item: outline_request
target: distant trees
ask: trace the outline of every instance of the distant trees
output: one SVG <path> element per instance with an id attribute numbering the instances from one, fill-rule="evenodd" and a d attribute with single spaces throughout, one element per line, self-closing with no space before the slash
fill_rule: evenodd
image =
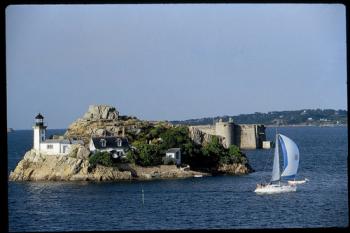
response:
<path id="1" fill-rule="evenodd" d="M 285 124 L 300 124 L 309 123 L 307 118 L 312 118 L 315 124 L 321 120 L 319 119 L 325 119 L 329 120 L 329 123 L 336 123 L 337 121 L 342 124 L 347 124 L 347 110 L 319 109 L 304 109 L 306 110 L 286 111 L 276 111 L 265 113 L 256 112 L 252 114 L 241 114 L 237 116 L 231 116 L 236 124 L 274 124 L 276 121 L 276 119 L 282 119 Z M 221 118 L 225 121 L 229 120 L 230 116 L 223 116 L 221 117 L 194 119 L 183 121 L 174 121 L 173 124 L 185 124 L 192 125 L 211 124 L 215 121 Z"/>

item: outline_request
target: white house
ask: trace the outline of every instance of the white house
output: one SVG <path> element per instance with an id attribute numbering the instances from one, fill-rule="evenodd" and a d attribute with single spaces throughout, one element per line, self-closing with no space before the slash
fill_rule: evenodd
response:
<path id="1" fill-rule="evenodd" d="M 166 153 L 165 157 L 171 158 L 174 159 L 177 165 L 181 164 L 181 149 L 179 148 L 171 148 L 167 150 Z"/>
<path id="2" fill-rule="evenodd" d="M 106 151 L 110 153 L 111 153 L 113 158 L 124 157 L 126 154 L 127 150 L 129 150 L 129 144 L 127 138 L 123 137 L 111 136 L 101 136 L 97 137 L 91 137 L 90 141 L 89 146 L 90 151 L 93 152 L 102 151 L 100 152 Z"/>
<path id="3" fill-rule="evenodd" d="M 35 124 L 33 127 L 34 132 L 33 143 L 33 149 L 51 155 L 66 155 L 70 152 L 71 145 L 75 144 L 79 144 L 83 145 L 83 141 L 79 140 L 63 139 L 46 139 L 46 130 L 47 126 L 44 125 L 44 120 L 43 122 L 44 117 L 39 113 L 35 118 Z"/>

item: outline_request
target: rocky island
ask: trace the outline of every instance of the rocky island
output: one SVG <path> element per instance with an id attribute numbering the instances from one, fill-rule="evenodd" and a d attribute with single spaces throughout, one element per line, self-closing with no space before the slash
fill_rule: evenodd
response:
<path id="1" fill-rule="evenodd" d="M 10 172 L 9 181 L 37 181 L 41 180 L 62 181 L 94 181 L 137 180 L 171 178 L 184 178 L 198 176 L 207 176 L 221 174 L 243 175 L 253 171 L 245 155 L 235 145 L 225 148 L 220 138 L 206 135 L 205 140 L 197 140 L 199 135 L 192 132 L 188 126 L 174 125 L 168 122 L 155 122 L 140 120 L 136 117 L 120 115 L 116 108 L 106 105 L 91 105 L 85 114 L 70 125 L 63 136 L 53 135 L 46 140 L 46 128 L 41 113 L 36 118 L 36 124 L 34 128 L 34 143 L 33 148 L 25 154 L 23 158 L 17 165 L 14 171 Z"/>

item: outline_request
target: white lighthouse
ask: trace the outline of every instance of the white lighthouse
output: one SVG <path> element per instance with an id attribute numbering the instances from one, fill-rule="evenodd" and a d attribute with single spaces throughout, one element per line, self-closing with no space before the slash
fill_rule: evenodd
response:
<path id="1" fill-rule="evenodd" d="M 44 120 L 43 122 L 44 117 L 39 113 L 35 118 L 35 124 L 33 127 L 34 133 L 34 137 L 33 148 L 36 150 L 40 151 L 40 144 L 45 141 L 46 137 L 46 130 L 47 126 L 44 126 Z"/>

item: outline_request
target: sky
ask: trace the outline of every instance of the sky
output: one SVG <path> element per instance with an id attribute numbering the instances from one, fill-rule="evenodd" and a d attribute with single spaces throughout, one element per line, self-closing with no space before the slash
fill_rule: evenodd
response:
<path id="1" fill-rule="evenodd" d="M 340 4 L 152 4 L 118 5 L 13 5 L 6 8 L 6 62 L 7 96 L 7 125 L 15 129 L 31 129 L 37 113 L 42 112 L 49 129 L 66 128 L 85 113 L 91 104 L 105 104 L 113 106 L 123 115 L 132 115 L 144 120 L 177 120 L 228 115 L 237 115 L 247 113 L 322 108 L 347 109 L 346 70 L 346 29 L 345 6 Z"/>

